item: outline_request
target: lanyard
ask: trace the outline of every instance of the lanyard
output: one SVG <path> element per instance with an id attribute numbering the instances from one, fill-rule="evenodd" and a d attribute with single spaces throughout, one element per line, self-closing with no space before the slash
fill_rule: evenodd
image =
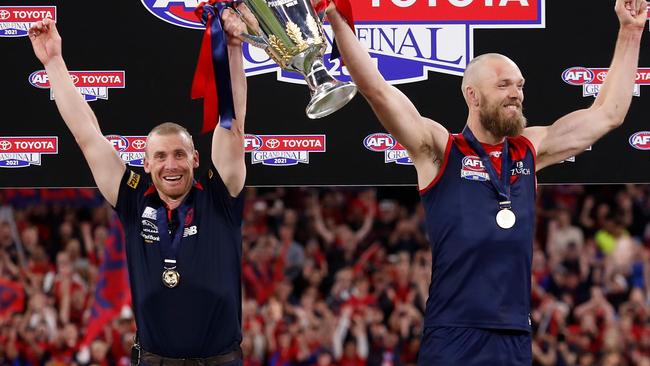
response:
<path id="1" fill-rule="evenodd" d="M 159 218 L 157 221 L 158 231 L 160 234 L 160 246 L 165 268 L 172 268 L 176 266 L 176 261 L 183 233 L 183 225 L 188 208 L 188 205 L 183 204 L 177 209 L 171 212 L 173 215 L 174 211 L 177 215 L 177 219 L 178 226 L 173 232 L 169 233 L 170 225 L 170 218 L 168 218 L 166 207 L 162 206 L 158 209 L 157 217 Z"/>
<path id="2" fill-rule="evenodd" d="M 510 189 L 509 170 L 510 162 L 508 154 L 508 142 L 507 138 L 504 139 L 501 157 L 501 180 L 499 178 L 492 162 L 480 143 L 469 128 L 465 127 L 462 133 L 471 148 L 477 153 L 489 175 L 491 182 L 499 197 L 499 202 L 500 206 L 510 208 Z"/>

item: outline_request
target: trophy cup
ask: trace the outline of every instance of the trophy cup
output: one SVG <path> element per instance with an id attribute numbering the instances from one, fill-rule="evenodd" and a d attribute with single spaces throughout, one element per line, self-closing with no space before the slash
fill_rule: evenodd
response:
<path id="1" fill-rule="evenodd" d="M 306 108 L 306 113 L 309 118 L 314 119 L 326 116 L 340 109 L 354 97 L 357 91 L 356 86 L 350 82 L 342 82 L 335 79 L 328 73 L 323 64 L 323 57 L 327 46 L 327 42 L 321 21 L 312 5 L 310 0 L 242 0 L 257 20 L 256 24 L 235 9 L 247 26 L 249 33 L 241 35 L 243 39 L 254 46 L 262 48 L 282 69 L 299 73 L 304 77 L 311 92 L 311 100 Z"/>

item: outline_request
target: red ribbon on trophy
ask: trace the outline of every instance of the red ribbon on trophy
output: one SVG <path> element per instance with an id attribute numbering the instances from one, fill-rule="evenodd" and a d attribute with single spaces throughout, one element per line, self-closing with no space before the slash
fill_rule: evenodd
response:
<path id="1" fill-rule="evenodd" d="M 235 115 L 229 64 L 227 42 L 227 36 L 223 29 L 221 22 L 221 13 L 231 1 L 221 0 L 211 0 L 200 3 L 195 10 L 196 15 L 206 27 L 202 42 L 198 61 L 193 80 L 191 94 L 192 99 L 204 98 L 204 119 L 201 133 L 212 131 L 218 122 L 222 128 L 230 129 Z"/>
<path id="2" fill-rule="evenodd" d="M 352 31 L 355 32 L 353 13 L 351 4 L 350 0 L 322 0 L 315 5 L 315 10 L 319 13 L 324 12 L 332 1 L 336 5 L 337 10 L 343 17 Z M 341 57 L 337 44 L 334 38 L 332 48 L 332 52 L 330 58 L 330 60 L 336 59 Z"/>

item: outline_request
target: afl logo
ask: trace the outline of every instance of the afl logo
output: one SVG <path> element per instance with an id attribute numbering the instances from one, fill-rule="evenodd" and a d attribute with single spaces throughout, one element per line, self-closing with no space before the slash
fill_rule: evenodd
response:
<path id="1" fill-rule="evenodd" d="M 245 135 L 244 144 L 245 152 L 249 152 L 259 150 L 262 146 L 263 143 L 261 138 L 255 135 L 247 134 Z"/>
<path id="2" fill-rule="evenodd" d="M 106 136 L 106 138 L 113 146 L 115 150 L 119 152 L 123 151 L 127 149 L 129 145 L 129 143 L 127 139 L 121 136 L 115 135 L 108 135 L 110 136 Z"/>
<path id="3" fill-rule="evenodd" d="M 591 83 L 594 79 L 594 72 L 588 68 L 580 67 L 573 67 L 564 71 L 562 75 L 562 79 L 567 83 L 571 85 L 583 85 Z"/>
<path id="4" fill-rule="evenodd" d="M 154 15 L 160 19 L 177 26 L 194 29 L 205 29 L 205 27 L 195 15 L 194 10 L 199 4 L 199 0 L 184 0 L 180 1 L 168 0 L 142 0 L 143 5 Z"/>
<path id="5" fill-rule="evenodd" d="M 629 142 L 631 146 L 637 149 L 642 150 L 650 150 L 650 131 L 641 131 L 643 132 L 638 132 L 634 134 L 629 138 Z"/>
<path id="6" fill-rule="evenodd" d="M 483 163 L 479 157 L 475 156 L 467 156 L 462 159 L 461 178 L 463 178 L 472 181 L 485 181 L 489 180 L 489 176 L 484 167 Z"/>
<path id="7" fill-rule="evenodd" d="M 479 172 L 485 171 L 482 161 L 478 157 L 474 156 L 465 156 L 462 161 L 463 169 L 466 170 L 477 171 L 481 171 Z"/>
<path id="8" fill-rule="evenodd" d="M 395 146 L 396 142 L 394 138 L 391 135 L 383 133 L 376 133 L 367 136 L 363 142 L 364 146 L 369 150 L 377 152 L 381 152 L 386 151 L 391 149 Z"/>

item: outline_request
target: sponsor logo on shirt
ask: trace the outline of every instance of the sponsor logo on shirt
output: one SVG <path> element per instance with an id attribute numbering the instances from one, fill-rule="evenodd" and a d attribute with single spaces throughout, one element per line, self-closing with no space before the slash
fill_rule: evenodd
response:
<path id="1" fill-rule="evenodd" d="M 151 244 L 154 242 L 159 242 L 160 238 L 158 229 L 155 223 L 145 219 L 146 220 L 142 220 L 142 226 L 141 235 L 147 244 Z"/>
<path id="2" fill-rule="evenodd" d="M 186 227 L 184 228 L 183 235 L 184 239 L 186 237 L 192 236 L 198 233 L 198 230 L 196 225 L 192 225 L 194 226 Z"/>
<path id="3" fill-rule="evenodd" d="M 460 171 L 461 178 L 473 181 L 486 181 L 490 180 L 489 175 L 483 164 L 482 160 L 477 156 L 465 156 L 462 160 L 461 173 Z"/>
<path id="4" fill-rule="evenodd" d="M 531 175 L 531 171 L 530 168 L 525 167 L 523 161 L 517 161 L 515 162 L 515 166 L 511 171 L 511 176 L 515 176 L 526 175 L 526 176 Z"/>
<path id="5" fill-rule="evenodd" d="M 158 235 L 150 234 L 143 232 L 141 232 L 141 235 L 145 242 L 145 243 L 149 244 L 153 244 L 153 242 L 158 242 L 160 241 L 160 237 Z"/>
<path id="6" fill-rule="evenodd" d="M 127 185 L 132 188 L 135 189 L 136 189 L 140 181 L 141 177 L 140 175 L 132 171 L 130 171 L 130 175 L 128 180 L 127 181 Z"/>
<path id="7" fill-rule="evenodd" d="M 142 218 L 145 218 L 153 220 L 157 220 L 157 210 L 151 207 L 147 206 L 144 210 L 142 216 Z"/>
<path id="8" fill-rule="evenodd" d="M 159 233 L 156 224 L 148 220 L 142 220 L 142 226 L 143 232 L 149 233 L 152 234 L 157 234 Z"/>

